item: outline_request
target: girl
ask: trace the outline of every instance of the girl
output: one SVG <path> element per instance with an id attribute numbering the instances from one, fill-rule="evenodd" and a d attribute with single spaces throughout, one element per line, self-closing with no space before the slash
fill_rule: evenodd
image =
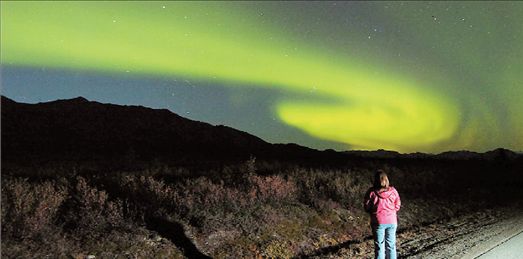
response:
<path id="1" fill-rule="evenodd" d="M 396 259 L 396 241 L 397 217 L 396 213 L 400 210 L 401 203 L 399 195 L 395 188 L 389 185 L 389 180 L 386 173 L 382 170 L 379 170 L 375 173 L 373 186 L 367 192 L 364 199 L 364 209 L 370 214 L 371 222 L 371 226 L 373 234 L 375 250 L 375 259 L 381 259 L 385 258 L 390 259 Z"/>

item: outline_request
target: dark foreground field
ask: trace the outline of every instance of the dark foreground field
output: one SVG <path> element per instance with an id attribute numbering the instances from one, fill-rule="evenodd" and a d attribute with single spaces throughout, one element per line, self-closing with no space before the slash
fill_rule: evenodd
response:
<path id="1" fill-rule="evenodd" d="M 369 236 L 368 217 L 361 208 L 362 198 L 369 185 L 372 173 L 377 167 L 389 170 L 392 183 L 399 190 L 403 204 L 400 214 L 400 230 L 422 226 L 490 208 L 505 207 L 521 199 L 521 160 L 436 160 L 432 159 L 380 160 L 337 168 L 321 167 L 303 167 L 293 164 L 259 161 L 253 158 L 242 163 L 214 168 L 199 169 L 159 166 L 137 171 L 105 171 L 91 168 L 27 168 L 2 166 L 2 258 L 43 257 L 83 258 L 91 254 L 101 258 L 200 257 L 205 255 L 215 258 L 245 258 L 264 257 L 281 258 L 315 256 L 333 253 L 351 244 L 360 242 Z M 352 249 L 353 255 L 360 255 L 358 249 Z"/>
<path id="2" fill-rule="evenodd" d="M 407 237 L 417 229 L 453 220 L 484 211 L 511 211 L 523 197 L 523 155 L 502 149 L 481 154 L 470 152 L 450 152 L 437 155 L 415 154 L 403 155 L 389 151 L 353 152 L 318 151 L 292 144 L 271 144 L 249 134 L 224 126 L 215 126 L 185 119 L 166 110 L 156 110 L 134 106 L 122 106 L 92 102 L 79 98 L 36 104 L 22 104 L 2 97 L 1 258 L 119 258 L 258 258 L 322 257 L 339 254 L 343 257 L 364 257 L 369 255 L 368 242 L 370 234 L 368 218 L 362 208 L 362 199 L 375 169 L 384 169 L 401 196 L 403 205 L 399 213 L 400 238 Z M 399 251 L 413 253 L 418 248 L 413 247 Z"/>

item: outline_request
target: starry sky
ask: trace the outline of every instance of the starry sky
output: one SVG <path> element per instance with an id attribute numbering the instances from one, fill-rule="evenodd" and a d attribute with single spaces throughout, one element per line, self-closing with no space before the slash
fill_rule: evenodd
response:
<path id="1" fill-rule="evenodd" d="M 361 150 L 387 149 L 402 152 L 423 152 L 436 153 L 449 150 L 484 151 L 502 147 L 518 151 L 523 149 L 523 2 L 359 2 L 137 2 L 10 2 L 1 1 L 1 94 L 17 101 L 31 103 L 82 96 L 93 101 L 167 109 L 190 119 L 230 126 L 253 134 L 273 143 L 295 143 L 318 149 Z"/>

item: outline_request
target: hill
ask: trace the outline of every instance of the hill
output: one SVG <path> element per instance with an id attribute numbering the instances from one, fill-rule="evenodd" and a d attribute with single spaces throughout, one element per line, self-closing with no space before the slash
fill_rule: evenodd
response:
<path id="1" fill-rule="evenodd" d="M 80 97 L 72 99 L 33 104 L 18 103 L 2 95 L 2 159 L 9 161 L 50 161 L 97 161 L 128 162 L 132 160 L 145 161 L 158 160 L 182 163 L 192 163 L 196 161 L 243 161 L 252 156 L 267 158 L 277 158 L 283 155 L 287 159 L 304 159 L 315 156 L 321 157 L 320 151 L 293 144 L 271 144 L 253 135 L 222 125 L 215 126 L 205 123 L 184 118 L 166 109 L 153 109 L 140 106 L 126 106 L 100 103 Z"/>
<path id="2" fill-rule="evenodd" d="M 357 163 L 358 161 L 381 160 L 428 159 L 449 160 L 488 159 L 517 159 L 520 155 L 509 150 L 497 149 L 483 154 L 466 151 L 446 152 L 436 155 L 420 153 L 406 154 L 386 150 L 337 152 L 332 150 L 320 151 L 295 144 L 272 144 L 245 132 L 222 125 L 214 125 L 185 118 L 165 109 L 153 109 L 140 106 L 129 106 L 101 103 L 88 100 L 82 97 L 34 104 L 18 103 L 2 95 L 1 99 L 2 139 L 2 162 L 26 163 L 30 161 L 34 164 L 56 161 L 61 163 L 65 161 L 93 161 L 107 165 L 117 166 L 128 165 L 139 162 L 149 163 L 153 161 L 172 164 L 222 163 L 226 161 L 234 162 L 247 160 L 252 156 L 268 160 L 295 161 L 300 163 L 333 164 Z"/>

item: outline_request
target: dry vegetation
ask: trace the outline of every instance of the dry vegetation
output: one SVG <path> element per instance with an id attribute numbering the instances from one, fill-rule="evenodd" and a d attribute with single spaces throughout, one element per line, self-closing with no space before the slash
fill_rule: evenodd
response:
<path id="1" fill-rule="evenodd" d="M 521 179 L 515 177 L 520 168 L 511 163 L 464 161 L 459 162 L 417 161 L 401 161 L 392 163 L 374 162 L 356 166 L 322 167 L 304 167 L 282 163 L 258 161 L 253 158 L 241 164 L 216 166 L 204 169 L 158 166 L 146 170 L 106 172 L 86 168 L 66 169 L 23 169 L 11 167 L 2 168 L 2 258 L 41 257 L 85 258 L 88 254 L 100 258 L 147 258 L 158 257 L 181 258 L 202 253 L 215 258 L 253 258 L 257 257 L 284 258 L 321 254 L 369 236 L 368 217 L 361 208 L 361 200 L 369 185 L 369 180 L 376 167 L 385 168 L 402 197 L 403 207 L 400 213 L 400 229 L 418 226 L 492 206 L 503 206 L 497 201 L 506 200 L 506 194 L 511 194 L 511 199 L 520 199 L 515 190 L 521 186 Z"/>

